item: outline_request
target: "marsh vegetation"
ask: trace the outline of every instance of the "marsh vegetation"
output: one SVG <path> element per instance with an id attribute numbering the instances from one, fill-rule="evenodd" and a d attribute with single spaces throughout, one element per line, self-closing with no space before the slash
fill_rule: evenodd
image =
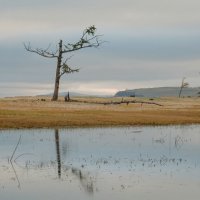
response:
<path id="1" fill-rule="evenodd" d="M 65 102 L 63 97 L 56 102 L 52 102 L 50 97 L 18 97 L 16 98 L 4 98 L 0 99 L 0 128 L 29 128 L 60 127 L 80 127 L 115 126 L 140 125 L 159 125 L 182 124 L 191 124 L 200 123 L 200 98 L 156 98 L 151 100 L 143 98 L 135 98 L 136 103 L 110 104 L 105 104 L 112 102 L 121 102 L 122 98 L 95 98 L 91 97 L 71 98 L 75 101 Z M 158 106 L 154 104 L 139 103 L 142 102 L 149 102 L 149 101 L 164 105 L 162 106 Z M 124 98 L 123 101 L 131 101 L 133 98 Z"/>

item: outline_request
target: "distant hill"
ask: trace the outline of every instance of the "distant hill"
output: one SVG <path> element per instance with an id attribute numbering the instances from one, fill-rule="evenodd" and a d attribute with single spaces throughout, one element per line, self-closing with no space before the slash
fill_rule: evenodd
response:
<path id="1" fill-rule="evenodd" d="M 90 94 L 85 94 L 73 92 L 69 92 L 70 97 L 90 97 L 88 96 L 93 97 L 113 97 L 109 95 L 90 95 L 92 94 L 88 95 Z M 67 92 L 61 92 L 60 91 L 59 96 L 64 97 L 69 93 Z M 52 96 L 53 94 L 54 93 L 50 93 L 48 94 L 36 95 L 39 96 L 41 97 L 42 96 Z"/>
<path id="2" fill-rule="evenodd" d="M 72 97 L 76 97 L 89 96 L 87 94 L 83 94 L 74 92 L 70 92 L 69 91 L 69 95 Z M 67 95 L 68 93 L 68 92 L 63 92 L 59 93 L 59 96 L 63 96 L 63 97 Z"/>
<path id="3" fill-rule="evenodd" d="M 165 96 L 172 97 L 177 97 L 179 93 L 180 89 L 179 87 L 158 87 L 156 88 L 145 88 L 129 90 L 120 91 L 115 94 L 115 97 L 128 97 L 132 96 L 139 97 L 146 97 L 150 98 L 157 97 L 167 97 Z M 192 96 L 190 97 L 200 96 L 200 94 L 197 94 L 200 92 L 200 88 L 196 87 L 194 88 L 190 88 L 184 88 L 182 92 L 181 96 L 186 96 L 184 97 Z"/>
<path id="4" fill-rule="evenodd" d="M 69 94 L 71 97 L 79 97 L 88 96 L 90 95 L 84 94 L 79 93 L 71 92 Z M 63 97 L 67 95 L 68 93 L 69 92 L 63 92 L 59 93 L 59 96 L 63 96 Z M 51 96 L 54 94 L 52 93 L 48 93 L 50 94 L 46 94 L 38 95 L 39 96 Z"/>

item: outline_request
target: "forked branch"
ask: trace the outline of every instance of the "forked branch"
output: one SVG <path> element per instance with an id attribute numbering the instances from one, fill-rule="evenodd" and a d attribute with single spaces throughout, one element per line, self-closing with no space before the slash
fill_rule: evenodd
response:
<path id="1" fill-rule="evenodd" d="M 64 45 L 64 50 L 61 52 L 66 53 L 67 53 L 80 50 L 81 49 L 92 47 L 94 47 L 96 48 L 100 46 L 104 42 L 100 40 L 100 37 L 103 35 L 97 35 L 95 34 L 96 30 L 95 26 L 91 26 L 87 28 L 83 31 L 83 32 L 82 36 L 78 42 L 74 43 L 69 43 L 66 45 Z"/>
<path id="2" fill-rule="evenodd" d="M 74 73 L 75 72 L 79 72 L 80 69 L 77 68 L 75 69 L 70 68 L 66 63 L 63 63 L 62 68 L 61 66 L 62 70 L 59 77 L 63 76 L 65 74 Z"/>

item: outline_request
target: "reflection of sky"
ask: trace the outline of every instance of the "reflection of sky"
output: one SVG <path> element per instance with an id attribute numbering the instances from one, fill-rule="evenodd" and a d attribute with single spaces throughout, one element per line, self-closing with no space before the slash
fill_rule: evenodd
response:
<path id="1" fill-rule="evenodd" d="M 53 50 L 61 37 L 66 42 L 76 41 L 80 36 L 82 30 L 86 27 L 94 24 L 97 26 L 99 34 L 103 34 L 103 40 L 108 41 L 98 50 L 94 49 L 86 50 L 76 53 L 69 63 L 72 66 L 77 66 L 81 69 L 79 73 L 71 75 L 63 79 L 61 88 L 64 92 L 69 90 L 83 93 L 112 94 L 119 90 L 130 88 L 164 86 L 176 86 L 180 85 L 182 77 L 187 77 L 191 86 L 199 86 L 199 57 L 200 49 L 199 26 L 200 18 L 199 9 L 200 3 L 195 0 L 182 0 L 184 1 L 174 0 L 163 1 L 153 0 L 149 1 L 145 0 L 124 0 L 94 1 L 90 0 L 80 1 L 65 0 L 51 1 L 26 1 L 20 0 L 15 2 L 0 0 L 0 24 L 1 28 L 0 45 L 0 96 L 23 95 L 49 93 L 53 89 L 45 86 L 54 83 L 55 61 L 37 56 L 29 53 L 24 50 L 23 43 L 30 41 L 33 47 L 47 47 L 51 42 Z M 28 83 L 33 85 L 28 90 L 26 86 Z M 33 89 L 36 84 L 40 85 L 37 90 Z M 87 87 L 80 87 L 87 82 Z M 23 85 L 16 89 L 15 85 Z"/>
<path id="2" fill-rule="evenodd" d="M 71 162 L 75 162 L 81 159 L 85 158 L 95 166 L 95 162 L 100 162 L 101 165 L 105 161 L 111 164 L 111 169 L 115 163 L 119 161 L 120 163 L 120 167 L 126 166 L 131 163 L 137 167 L 141 167 L 144 163 L 145 166 L 150 165 L 154 166 L 154 163 L 159 169 L 160 165 L 165 165 L 172 168 L 181 161 L 184 166 L 189 165 L 194 167 L 195 163 L 200 163 L 198 156 L 199 148 L 199 140 L 196 141 L 199 137 L 198 133 L 192 133 L 195 135 L 188 135 L 188 132 L 186 132 L 187 128 L 183 130 L 177 129 L 175 135 L 173 131 L 170 135 L 170 128 L 162 129 L 161 127 L 160 131 L 157 131 L 153 128 L 149 128 L 143 129 L 143 132 L 139 133 L 133 133 L 131 128 L 125 130 L 125 136 L 123 129 L 108 129 L 103 131 L 100 129 L 95 132 L 93 137 L 92 133 L 87 133 L 87 130 L 73 133 L 65 135 L 66 131 L 63 131 L 63 135 L 60 137 L 68 138 L 67 141 L 70 141 L 68 145 L 69 153 L 66 157 L 66 162 L 71 159 Z M 79 140 L 74 139 L 79 137 Z M 192 132 L 189 128 L 188 131 Z"/>
<path id="3" fill-rule="evenodd" d="M 59 135 L 61 166 L 61 181 L 58 180 L 56 147 L 54 130 L 49 129 L 25 130 L 12 130 L 0 132 L 0 190 L 1 196 L 6 200 L 15 196 L 17 200 L 23 200 L 30 196 L 30 199 L 38 198 L 55 199 L 55 195 L 61 199 L 66 199 L 66 195 L 72 199 L 76 199 L 82 197 L 82 199 L 88 199 L 89 192 L 93 194 L 90 198 L 100 199 L 109 194 L 112 199 L 121 199 L 125 197 L 130 200 L 141 195 L 140 199 L 146 199 L 148 193 L 148 199 L 154 199 L 163 196 L 163 199 L 172 195 L 178 199 L 186 200 L 191 193 L 194 198 L 199 197 L 199 178 L 200 159 L 199 155 L 200 149 L 200 135 L 199 126 L 174 126 L 169 127 L 140 127 L 118 128 L 76 129 L 63 129 L 59 130 Z M 13 158 L 13 163 L 21 184 L 21 191 L 17 189 L 16 177 L 8 161 L 12 154 L 21 134 L 22 138 Z M 92 193 L 87 187 L 92 186 Z M 79 177 L 81 172 L 82 179 Z"/>
<path id="4" fill-rule="evenodd" d="M 159 161 L 163 156 L 169 159 L 179 159 L 186 160 L 191 164 L 196 162 L 200 162 L 198 155 L 200 138 L 199 137 L 199 130 L 198 126 L 188 127 L 187 126 L 183 128 L 179 127 L 173 127 L 165 128 L 159 127 L 155 128 L 151 127 L 143 128 L 120 128 L 86 129 L 63 129 L 59 131 L 60 139 L 60 145 L 63 161 L 69 162 L 72 160 L 78 161 L 80 159 L 90 159 L 95 161 L 99 159 L 113 160 L 130 160 L 135 162 L 144 159 L 155 159 Z M 55 141 L 54 130 L 37 130 L 1 131 L 0 149 L 2 158 L 9 157 L 13 151 L 20 135 L 23 135 L 16 153 L 19 155 L 25 153 L 32 153 L 42 160 L 50 161 L 55 159 Z"/>

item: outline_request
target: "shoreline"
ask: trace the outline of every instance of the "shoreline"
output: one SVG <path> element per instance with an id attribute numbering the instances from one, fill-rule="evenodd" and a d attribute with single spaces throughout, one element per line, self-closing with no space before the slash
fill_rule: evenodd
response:
<path id="1" fill-rule="evenodd" d="M 192 123 L 186 124 L 187 123 L 183 124 L 170 124 L 152 125 L 147 125 L 149 124 L 141 125 L 143 124 L 139 125 L 109 125 L 103 126 L 105 125 L 99 126 L 72 126 L 50 127 L 30 127 L 32 128 L 27 127 L 9 128 L 0 128 L 0 132 L 3 131 L 21 130 L 41 130 L 56 129 L 60 130 L 65 129 L 98 129 L 111 128 L 109 129 L 116 128 L 129 128 L 152 127 L 185 127 L 191 127 L 200 125 L 200 123 Z"/>

